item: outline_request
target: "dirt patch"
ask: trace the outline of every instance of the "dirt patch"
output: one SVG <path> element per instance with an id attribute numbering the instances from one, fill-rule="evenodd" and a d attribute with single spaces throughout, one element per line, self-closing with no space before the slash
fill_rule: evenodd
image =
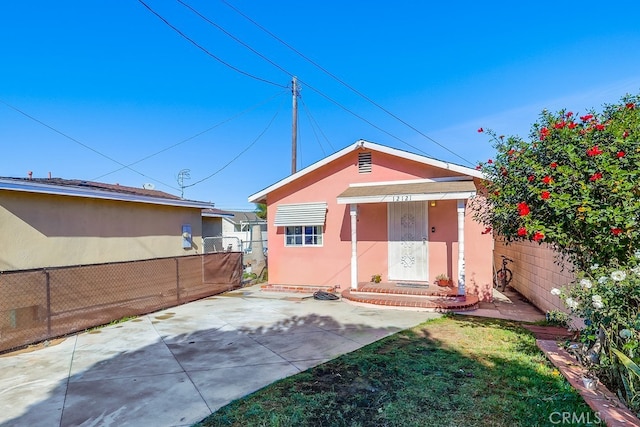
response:
<path id="1" fill-rule="evenodd" d="M 44 348 L 54 346 L 59 344 L 66 340 L 66 338 L 56 338 L 39 343 L 31 345 L 27 347 L 10 352 L 2 354 L 0 354 L 0 357 L 7 357 L 14 356 L 20 354 L 30 353 Z"/>
<path id="2" fill-rule="evenodd" d="M 316 372 L 314 376 L 314 381 L 310 387 L 312 391 L 317 393 L 332 391 L 336 393 L 338 400 L 345 401 L 352 398 L 353 394 L 367 392 L 374 392 L 378 389 L 373 386 L 369 380 L 359 375 L 353 375 L 343 370 L 338 371 L 330 369 L 324 369 Z"/>

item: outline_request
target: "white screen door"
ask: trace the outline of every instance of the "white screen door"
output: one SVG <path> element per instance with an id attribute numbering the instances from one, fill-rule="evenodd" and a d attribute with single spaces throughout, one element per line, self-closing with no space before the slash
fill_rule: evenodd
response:
<path id="1" fill-rule="evenodd" d="M 389 279 L 395 281 L 428 281 L 428 263 L 427 202 L 397 202 L 388 204 L 389 256 Z"/>

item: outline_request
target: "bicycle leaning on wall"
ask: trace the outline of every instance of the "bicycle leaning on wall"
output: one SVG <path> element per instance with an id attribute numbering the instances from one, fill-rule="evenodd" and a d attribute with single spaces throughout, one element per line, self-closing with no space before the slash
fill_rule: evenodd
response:
<path id="1" fill-rule="evenodd" d="M 512 279 L 513 275 L 512 271 L 507 267 L 507 262 L 513 262 L 513 260 L 501 254 L 502 261 L 502 265 L 499 270 L 495 270 L 495 264 L 494 267 L 494 271 L 493 284 L 494 288 L 499 291 L 504 292 L 510 283 Z"/>

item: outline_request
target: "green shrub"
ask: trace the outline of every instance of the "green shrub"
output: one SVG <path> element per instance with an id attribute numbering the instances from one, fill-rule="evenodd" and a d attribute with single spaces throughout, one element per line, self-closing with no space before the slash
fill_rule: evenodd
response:
<path id="1" fill-rule="evenodd" d="M 475 203 L 475 217 L 510 242 L 524 240 L 547 243 L 575 268 L 576 282 L 561 290 L 556 288 L 551 292 L 561 297 L 567 306 L 584 320 L 586 327 L 582 334 L 584 344 L 589 350 L 590 366 L 608 386 L 620 392 L 632 409 L 640 410 L 640 374 L 638 348 L 640 333 L 640 279 L 638 267 L 640 230 L 640 96 L 627 95 L 617 104 L 605 105 L 602 112 L 591 111 L 583 115 L 564 110 L 554 113 L 543 111 L 532 127 L 529 141 L 516 137 L 497 136 L 493 131 L 478 130 L 492 137 L 497 153 L 495 159 L 490 159 L 478 166 L 487 177 L 483 203 Z"/>

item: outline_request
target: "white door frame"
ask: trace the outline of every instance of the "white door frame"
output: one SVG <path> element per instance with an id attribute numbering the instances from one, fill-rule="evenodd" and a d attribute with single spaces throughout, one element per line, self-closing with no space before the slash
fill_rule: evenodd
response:
<path id="1" fill-rule="evenodd" d="M 390 281 L 428 282 L 428 202 L 424 201 L 416 202 L 396 202 L 387 204 L 388 220 L 388 277 Z"/>

